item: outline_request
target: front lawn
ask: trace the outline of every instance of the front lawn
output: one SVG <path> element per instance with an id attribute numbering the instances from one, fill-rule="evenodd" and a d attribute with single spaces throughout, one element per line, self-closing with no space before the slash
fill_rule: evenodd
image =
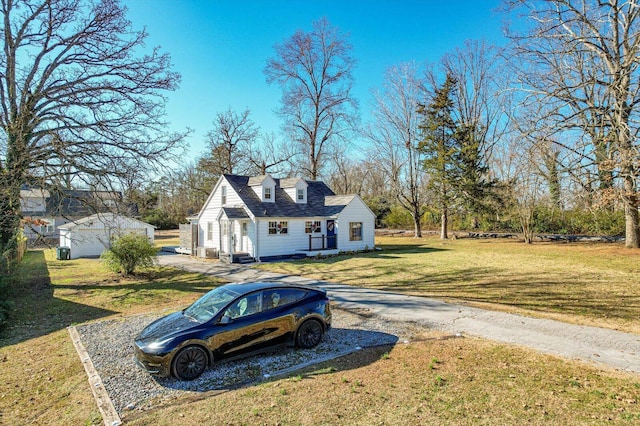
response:
<path id="1" fill-rule="evenodd" d="M 640 420 L 640 376 L 610 370 L 476 338 L 450 339 L 441 333 L 428 330 L 412 342 L 366 350 L 284 378 L 221 393 L 196 393 L 165 405 L 161 402 L 152 410 L 123 416 L 127 424 L 169 425 L 206 423 L 231 425 L 254 424 L 338 425 L 347 424 L 543 424 L 637 424 Z M 216 280 L 170 268 L 159 268 L 127 280 L 105 271 L 97 260 L 56 261 L 54 251 L 30 251 L 13 281 L 11 295 L 17 309 L 0 336 L 0 424 L 103 424 L 87 379 L 66 329 L 69 325 L 141 313 L 178 309 L 220 283 Z M 500 280 L 490 278 L 492 271 L 499 271 L 507 258 L 522 260 L 522 274 L 559 280 L 563 264 L 587 269 L 583 273 L 569 271 L 568 276 L 585 276 L 592 272 L 603 282 L 619 270 L 618 278 L 629 287 L 638 285 L 631 272 L 635 252 L 611 246 L 526 246 L 460 241 L 445 243 L 399 239 L 384 243 L 385 251 L 360 256 L 332 258 L 319 263 L 307 262 L 267 266 L 303 270 L 336 281 L 354 284 L 364 280 L 377 287 L 408 291 L 411 282 L 422 283 L 419 291 L 435 286 L 441 296 L 450 297 L 460 283 L 475 282 L 459 294 L 472 294 L 471 289 L 487 287 L 479 301 L 499 292 Z M 536 293 L 518 289 L 526 284 L 526 276 L 518 278 L 513 272 L 514 286 L 504 286 L 503 298 L 513 303 L 500 306 L 553 306 L 532 296 Z M 606 305 L 617 322 L 623 317 L 614 306 L 615 295 L 606 295 Z M 633 292 L 614 282 L 612 289 L 628 295 Z M 619 301 L 623 311 L 639 308 L 626 301 Z M 522 301 L 509 294 L 510 289 L 520 291 Z M 503 265 L 501 278 L 511 276 Z M 533 287 L 546 288 L 534 280 Z"/>
<path id="2" fill-rule="evenodd" d="M 436 298 L 483 307 L 561 320 L 574 323 L 604 327 L 640 334 L 640 250 L 625 249 L 621 244 L 557 243 L 538 243 L 529 245 L 513 240 L 494 240 L 461 239 L 443 241 L 435 237 L 419 239 L 403 237 L 382 237 L 375 240 L 381 251 L 352 255 L 300 261 L 263 264 L 259 267 L 276 272 L 305 276 L 352 285 Z"/>

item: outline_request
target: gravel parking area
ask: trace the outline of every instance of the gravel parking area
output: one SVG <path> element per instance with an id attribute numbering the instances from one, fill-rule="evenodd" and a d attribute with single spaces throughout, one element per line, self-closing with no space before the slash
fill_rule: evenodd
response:
<path id="1" fill-rule="evenodd" d="M 324 337 L 322 342 L 315 348 L 306 350 L 287 348 L 238 360 L 217 363 L 196 380 L 186 383 L 172 378 L 155 378 L 139 369 L 133 359 L 133 338 L 149 323 L 163 314 L 158 313 L 141 315 L 75 326 L 110 397 L 117 412 L 121 415 L 129 411 L 144 411 L 186 394 L 229 389 L 267 379 L 274 376 L 290 373 L 310 365 L 345 355 L 366 347 L 402 342 L 411 339 L 418 328 L 409 323 L 391 322 L 366 313 L 333 309 L 332 329 Z"/>

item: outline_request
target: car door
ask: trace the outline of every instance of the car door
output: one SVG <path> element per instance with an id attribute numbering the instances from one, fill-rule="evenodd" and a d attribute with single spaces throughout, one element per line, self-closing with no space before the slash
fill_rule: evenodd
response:
<path id="1" fill-rule="evenodd" d="M 216 358 L 240 355 L 257 349 L 259 344 L 264 340 L 265 328 L 261 317 L 262 307 L 262 292 L 255 292 L 239 298 L 230 305 L 221 315 L 220 319 L 217 324 L 214 324 L 215 332 L 209 339 L 209 345 Z"/>
<path id="2" fill-rule="evenodd" d="M 264 342 L 263 346 L 269 346 L 284 343 L 292 338 L 298 324 L 297 323 L 301 315 L 295 303 L 303 298 L 306 292 L 304 290 L 296 289 L 281 288 L 279 289 L 267 290 L 263 292 L 263 299 L 262 303 L 264 319 Z"/>

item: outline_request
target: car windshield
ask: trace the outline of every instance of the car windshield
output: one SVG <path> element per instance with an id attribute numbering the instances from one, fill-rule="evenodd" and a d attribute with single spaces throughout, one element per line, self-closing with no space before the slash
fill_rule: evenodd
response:
<path id="1" fill-rule="evenodd" d="M 236 298 L 239 294 L 223 287 L 218 287 L 203 296 L 183 311 L 183 314 L 191 320 L 203 323 L 212 319 L 216 314 L 218 312 L 232 300 Z"/>

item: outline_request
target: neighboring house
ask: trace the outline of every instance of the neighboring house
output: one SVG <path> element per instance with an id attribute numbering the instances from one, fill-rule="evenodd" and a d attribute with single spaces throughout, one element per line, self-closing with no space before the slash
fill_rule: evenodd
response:
<path id="1" fill-rule="evenodd" d="M 276 179 L 268 175 L 254 177 L 231 175 L 222 175 L 198 215 L 191 219 L 191 235 L 198 241 L 191 241 L 191 247 L 196 247 L 196 252 L 199 256 L 214 257 L 219 256 L 222 261 L 236 262 L 258 260 L 263 261 L 282 258 L 374 249 L 375 216 L 358 195 L 336 195 L 322 181 L 309 181 L 299 178 Z M 188 246 L 186 252 L 193 252 Z"/>
<path id="2" fill-rule="evenodd" d="M 24 232 L 30 244 L 39 241 L 44 242 L 55 243 L 59 237 L 58 227 L 98 212 L 106 212 L 122 204 L 122 196 L 120 192 L 110 191 L 84 190 L 70 190 L 53 191 L 24 185 L 20 191 L 22 215 L 25 223 Z"/>
<path id="3" fill-rule="evenodd" d="M 120 236 L 128 234 L 146 235 L 153 244 L 154 238 L 154 226 L 139 220 L 111 213 L 102 213 L 89 216 L 68 224 L 59 227 L 60 236 L 59 241 L 60 247 L 68 247 L 70 250 L 70 258 L 73 259 L 81 257 L 97 257 L 101 255 L 103 251 L 111 247 L 111 243 Z"/>

